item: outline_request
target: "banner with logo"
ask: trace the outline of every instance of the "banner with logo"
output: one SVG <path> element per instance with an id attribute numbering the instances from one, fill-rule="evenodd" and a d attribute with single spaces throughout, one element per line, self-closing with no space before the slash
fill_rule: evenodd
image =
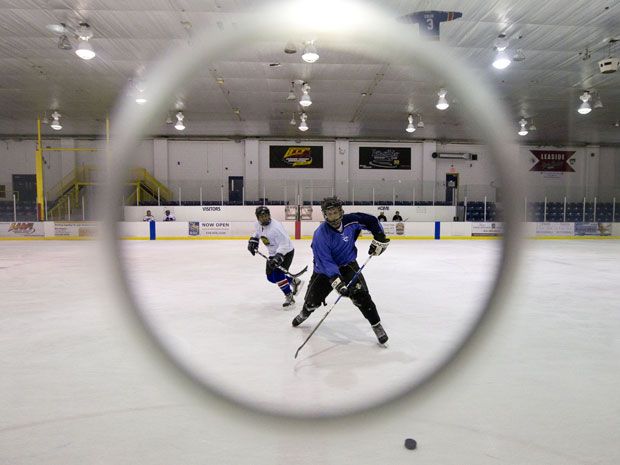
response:
<path id="1" fill-rule="evenodd" d="M 67 222 L 54 222 L 54 236 L 59 237 L 94 237 L 96 234 L 96 223 L 81 223 L 77 222 L 73 223 Z"/>
<path id="2" fill-rule="evenodd" d="M 611 236 L 612 232 L 612 223 L 605 223 L 585 222 L 580 223 L 575 223 L 575 236 Z"/>
<path id="3" fill-rule="evenodd" d="M 289 146 L 269 145 L 269 168 L 323 168 L 323 146 Z"/>
<path id="4" fill-rule="evenodd" d="M 503 223 L 479 222 L 473 222 L 472 225 L 472 236 L 502 236 L 504 232 L 503 227 Z"/>
<path id="5" fill-rule="evenodd" d="M 200 222 L 200 228 L 199 230 L 200 236 L 225 236 L 230 235 L 231 227 L 231 222 Z"/>
<path id="6" fill-rule="evenodd" d="M 44 223 L 40 222 L 2 222 L 0 225 L 0 237 L 44 237 Z"/>
<path id="7" fill-rule="evenodd" d="M 396 148 L 384 147 L 359 147 L 359 169 L 392 169 L 411 170 L 411 148 L 400 147 Z"/>
<path id="8" fill-rule="evenodd" d="M 576 172 L 569 164 L 569 160 L 575 153 L 575 151 L 555 150 L 529 150 L 538 160 L 534 166 L 529 171 L 546 172 Z"/>
<path id="9" fill-rule="evenodd" d="M 573 236 L 575 233 L 575 227 L 574 223 L 566 222 L 544 222 L 540 223 L 536 223 L 536 236 Z"/>

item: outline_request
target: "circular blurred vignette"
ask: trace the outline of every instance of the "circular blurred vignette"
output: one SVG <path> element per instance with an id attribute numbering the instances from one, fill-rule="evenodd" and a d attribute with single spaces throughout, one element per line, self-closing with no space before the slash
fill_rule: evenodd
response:
<path id="1" fill-rule="evenodd" d="M 203 30 L 195 35 L 191 46 L 185 45 L 166 54 L 145 77 L 148 84 L 148 106 L 135 105 L 133 101 L 121 101 L 112 116 L 111 143 L 108 154 L 105 187 L 100 198 L 103 217 L 104 239 L 114 287 L 138 326 L 157 349 L 157 353 L 167 362 L 172 362 L 177 371 L 204 389 L 210 401 L 233 405 L 257 414 L 291 419 L 330 418 L 359 414 L 371 408 L 412 397 L 417 388 L 437 380 L 440 374 L 453 364 L 470 344 L 481 323 L 486 323 L 507 292 L 513 274 L 521 236 L 518 218 L 522 188 L 516 167 L 518 151 L 514 143 L 508 121 L 491 90 L 480 77 L 438 43 L 421 40 L 414 28 L 397 22 L 390 13 L 367 4 L 353 1 L 315 1 L 309 2 L 283 1 L 270 4 L 264 8 L 248 13 L 243 23 L 231 32 Z M 118 200 L 129 171 L 130 154 L 144 135 L 147 127 L 168 109 L 165 104 L 177 85 L 206 63 L 212 62 L 251 42 L 278 41 L 284 44 L 292 37 L 312 37 L 335 48 L 344 40 L 353 41 L 370 56 L 388 63 L 419 64 L 444 78 L 476 127 L 481 137 L 487 143 L 503 187 L 505 226 L 502 255 L 492 289 L 476 322 L 428 377 L 413 385 L 404 386 L 398 393 L 374 405 L 364 405 L 336 411 L 303 412 L 286 409 L 269 409 L 232 395 L 200 373 L 196 373 L 166 344 L 158 330 L 137 306 L 127 280 L 127 272 L 120 257 L 120 241 L 116 223 L 122 220 Z M 291 346 L 291 359 L 295 348 Z"/>

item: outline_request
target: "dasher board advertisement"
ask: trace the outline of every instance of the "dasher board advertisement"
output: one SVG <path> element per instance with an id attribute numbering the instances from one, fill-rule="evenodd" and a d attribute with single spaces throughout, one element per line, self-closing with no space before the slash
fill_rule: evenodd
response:
<path id="1" fill-rule="evenodd" d="M 0 237 L 44 237 L 44 224 L 41 222 L 2 222 L 0 225 Z"/>
<path id="2" fill-rule="evenodd" d="M 291 146 L 269 145 L 269 168 L 323 168 L 323 146 Z"/>
<path id="3" fill-rule="evenodd" d="M 504 232 L 503 223 L 495 222 L 472 222 L 472 236 L 502 236 Z"/>

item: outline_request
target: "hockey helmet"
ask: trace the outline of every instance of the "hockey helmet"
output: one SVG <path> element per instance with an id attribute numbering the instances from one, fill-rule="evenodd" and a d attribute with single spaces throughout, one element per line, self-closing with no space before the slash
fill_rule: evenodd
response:
<path id="1" fill-rule="evenodd" d="M 256 208 L 255 213 L 257 219 L 260 223 L 261 225 L 265 226 L 269 224 L 271 222 L 270 211 L 266 206 L 263 205 Z"/>
<path id="2" fill-rule="evenodd" d="M 321 209 L 324 217 L 327 223 L 334 228 L 338 228 L 341 224 L 344 213 L 342 206 L 342 201 L 335 196 L 325 198 L 321 203 Z"/>

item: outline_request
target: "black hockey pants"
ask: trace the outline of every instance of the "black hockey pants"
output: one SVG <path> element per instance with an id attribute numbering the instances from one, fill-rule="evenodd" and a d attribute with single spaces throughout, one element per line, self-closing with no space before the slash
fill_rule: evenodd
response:
<path id="1" fill-rule="evenodd" d="M 365 318 L 373 325 L 379 322 L 380 320 L 376 307 L 369 293 L 367 285 L 362 274 L 360 274 L 350 290 L 350 298 L 354 305 L 357 306 Z M 311 312 L 320 306 L 333 289 L 330 280 L 326 275 L 313 272 L 306 293 L 304 303 L 304 309 Z M 354 261 L 338 268 L 344 282 L 348 284 L 359 269 L 358 263 Z"/>

